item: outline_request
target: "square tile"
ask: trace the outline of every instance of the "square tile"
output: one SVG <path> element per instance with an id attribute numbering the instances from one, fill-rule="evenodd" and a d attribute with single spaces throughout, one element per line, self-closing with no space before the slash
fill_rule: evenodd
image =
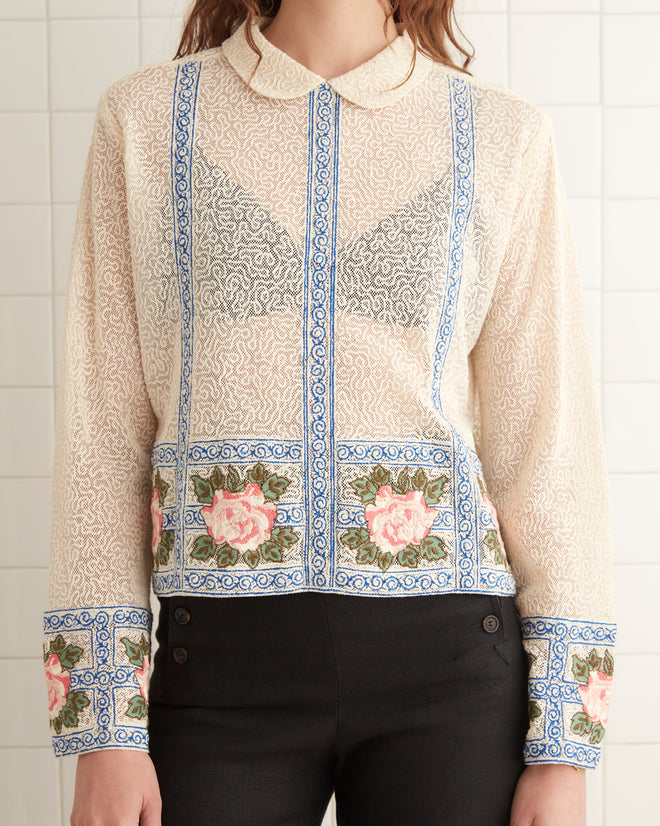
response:
<path id="1" fill-rule="evenodd" d="M 46 606 L 48 586 L 48 569 L 21 570 L 17 569 L 0 569 L 0 620 L 6 628 L 11 628 L 13 632 L 0 636 L 0 658 L 14 658 L 37 657 L 42 653 L 42 617 Z"/>
<path id="2" fill-rule="evenodd" d="M 660 198 L 660 154 L 657 150 L 658 140 L 660 133 L 660 107 L 610 108 L 605 111 L 605 170 L 604 185 L 606 197 L 639 198 Z"/>
<path id="3" fill-rule="evenodd" d="M 656 521 L 657 504 L 660 500 L 660 475 L 648 474 L 623 474 L 610 476 L 609 481 L 611 504 L 614 562 L 619 563 L 655 563 L 660 565 L 660 545 L 657 534 Z"/>
<path id="4" fill-rule="evenodd" d="M 619 744 L 648 743 L 660 743 L 660 717 L 651 711 L 657 706 L 657 688 L 660 683 L 660 655 L 615 655 L 615 674 L 612 686 L 611 705 L 608 720 L 608 727 L 605 742 L 608 747 Z M 626 819 L 623 823 L 635 823 L 635 821 Z"/>
<path id="5" fill-rule="evenodd" d="M 615 616 L 617 624 L 616 650 L 621 654 L 660 654 L 660 640 L 655 623 L 655 615 L 660 587 L 660 563 L 649 565 L 614 565 Z"/>
<path id="6" fill-rule="evenodd" d="M 0 774 L 2 780 L 3 820 L 9 826 L 60 826 L 59 812 L 60 808 L 59 765 L 58 760 L 50 748 L 19 748 L 15 749 L 0 749 Z M 38 793 L 35 793 L 35 782 L 38 778 Z"/>
<path id="7" fill-rule="evenodd" d="M 475 49 L 475 59 L 469 67 L 475 76 L 491 82 L 508 85 L 508 28 L 506 15 L 498 14 L 465 14 L 460 23 L 465 34 L 470 40 Z"/>
<path id="8" fill-rule="evenodd" d="M 91 145 L 95 116 L 95 112 L 53 113 L 51 117 L 52 137 L 52 182 L 53 202 L 58 203 L 78 203 L 81 191 L 84 170 Z"/>
<path id="9" fill-rule="evenodd" d="M 23 0 L 19 3 L 14 0 L 0 0 L 0 19 L 46 19 L 46 0 Z"/>
<path id="10" fill-rule="evenodd" d="M 658 12 L 658 0 L 603 0 L 602 12 Z"/>
<path id="11" fill-rule="evenodd" d="M 0 245 L 3 255 L 3 265 L 0 269 L 0 294 L 5 295 L 42 293 L 51 292 L 51 252 L 50 211 L 47 205 L 28 206 L 24 205 L 0 206 Z"/>
<path id="12" fill-rule="evenodd" d="M 2 747 L 16 748 L 37 747 L 47 748 L 52 744 L 49 726 L 47 693 L 42 656 L 40 651 L 36 659 L 0 659 L 0 708 L 11 710 L 11 714 L 5 714 L 0 732 L 0 754 Z M 34 777 L 32 777 L 32 792 L 34 795 Z"/>
<path id="13" fill-rule="evenodd" d="M 52 471 L 54 418 L 52 389 L 36 388 L 0 388 L 0 476 L 50 476 Z"/>
<path id="14" fill-rule="evenodd" d="M 571 223 L 575 239 L 582 284 L 585 289 L 600 289 L 602 280 L 602 211 L 600 199 L 592 198 L 572 198 L 568 200 Z"/>
<path id="15" fill-rule="evenodd" d="M 605 779 L 604 790 L 604 805 L 607 815 L 606 824 L 613 826 L 620 824 L 638 824 L 651 825 L 657 813 L 657 776 L 660 763 L 660 744 L 652 745 L 606 745 Z"/>
<path id="16" fill-rule="evenodd" d="M 94 0 L 90 4 L 90 0 L 48 0 L 49 17 L 53 19 L 58 18 L 126 17 L 138 15 L 138 0 Z"/>
<path id="17" fill-rule="evenodd" d="M 28 568 L 47 567 L 49 563 L 51 478 L 0 478 L 0 566 Z M 37 503 L 44 518 L 35 519 L 35 503 Z"/>
<path id="18" fill-rule="evenodd" d="M 559 164 L 568 197 L 600 197 L 602 181 L 602 133 L 601 110 L 599 106 L 544 106 L 543 108 L 552 119 Z"/>
<path id="19" fill-rule="evenodd" d="M 3 22 L 0 31 L 0 71 L 4 78 L 11 77 L 14 82 L 0 84 L 0 109 L 5 110 L 32 111 L 46 111 L 48 107 L 47 78 L 47 42 L 45 22 Z"/>
<path id="20" fill-rule="evenodd" d="M 511 86 L 518 92 L 539 104 L 581 104 L 598 103 L 600 99 L 600 50 L 599 15 L 565 14 L 512 14 L 511 19 L 510 42 L 511 58 Z M 565 59 L 558 59 L 558 44 L 561 44 L 561 52 Z"/>
<path id="21" fill-rule="evenodd" d="M 660 429 L 657 425 L 657 412 L 660 408 L 660 383 L 624 383 L 604 382 L 604 426 L 609 470 L 613 473 L 660 473 Z"/>
<path id="22" fill-rule="evenodd" d="M 0 362 L 0 384 L 5 385 L 32 386 L 50 385 L 52 381 L 52 299 L 48 297 L 2 297 L 0 301 L 0 351 L 2 355 Z"/>
<path id="23" fill-rule="evenodd" d="M 51 106 L 54 111 L 82 111 L 96 109 L 99 97 L 108 86 L 137 67 L 139 63 L 139 24 L 137 19 L 105 20 L 58 20 L 52 22 L 50 39 L 51 59 L 50 81 L 51 85 Z"/>
<path id="24" fill-rule="evenodd" d="M 48 124 L 48 115 L 32 113 L 0 113 L 0 155 L 4 158 L 11 158 L 11 164 L 3 163 L 0 175 L 0 199 L 4 204 L 47 203 L 50 197 L 49 185 Z"/>
<path id="25" fill-rule="evenodd" d="M 660 381 L 660 360 L 658 356 L 660 349 L 660 291 L 654 292 L 607 292 L 604 297 L 604 349 L 605 379 L 609 381 Z"/>
<path id="26" fill-rule="evenodd" d="M 475 13 L 483 12 L 490 13 L 507 11 L 507 0 L 459 0 L 456 4 L 456 11 L 458 16 L 464 13 Z"/>
<path id="27" fill-rule="evenodd" d="M 142 17 L 153 16 L 170 16 L 174 15 L 183 16 L 191 5 L 190 0 L 140 0 L 139 12 Z"/>
<path id="28" fill-rule="evenodd" d="M 67 289 L 72 248 L 73 237 L 77 208 L 77 204 L 59 204 L 52 207 L 53 239 L 53 280 L 55 293 L 65 293 Z"/>
<path id="29" fill-rule="evenodd" d="M 171 60 L 177 51 L 182 33 L 182 21 L 179 16 L 171 17 L 146 17 L 142 20 L 140 30 L 141 34 L 140 45 L 140 63 L 143 64 Z"/>
<path id="30" fill-rule="evenodd" d="M 660 288 L 660 275 L 657 252 L 657 232 L 660 225 L 660 200 L 623 200 L 605 202 L 604 219 L 604 285 L 607 290 L 651 290 Z"/>
<path id="31" fill-rule="evenodd" d="M 629 15 L 603 16 L 603 77 L 606 104 L 622 106 L 635 105 L 660 105 L 660 51 L 657 47 L 660 37 L 660 14 L 650 15 Z M 660 4 L 656 3 L 656 11 L 660 11 Z"/>

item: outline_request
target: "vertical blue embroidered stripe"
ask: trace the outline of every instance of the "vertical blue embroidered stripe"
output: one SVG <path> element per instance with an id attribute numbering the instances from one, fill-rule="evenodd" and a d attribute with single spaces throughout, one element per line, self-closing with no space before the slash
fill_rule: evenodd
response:
<path id="1" fill-rule="evenodd" d="M 171 155 L 171 175 L 175 252 L 181 311 L 181 370 L 178 427 L 176 488 L 176 523 L 174 557 L 176 561 L 174 576 L 179 587 L 184 564 L 184 527 L 191 397 L 191 389 L 193 354 L 193 318 L 194 312 L 192 274 L 192 159 L 194 136 L 194 122 L 201 63 L 192 60 L 177 69 L 174 92 Z"/>

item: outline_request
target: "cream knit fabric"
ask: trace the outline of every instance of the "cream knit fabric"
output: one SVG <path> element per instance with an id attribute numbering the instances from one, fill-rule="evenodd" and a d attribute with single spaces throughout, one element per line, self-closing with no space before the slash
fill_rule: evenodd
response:
<path id="1" fill-rule="evenodd" d="M 67 296 L 53 466 L 50 599 L 45 616 L 45 660 L 55 753 L 64 754 L 112 747 L 146 749 L 150 577 L 158 595 L 261 595 L 309 590 L 390 597 L 455 592 L 515 595 L 530 663 L 530 723 L 525 760 L 595 766 L 606 726 L 614 640 L 608 503 L 603 443 L 574 246 L 548 118 L 536 106 L 507 91 L 419 56 L 405 84 L 413 49 L 407 33 L 358 68 L 327 82 L 266 41 L 261 17 L 253 31 L 263 56 L 259 66 L 240 26 L 223 45 L 186 58 L 144 66 L 111 84 L 100 97 L 77 215 Z"/>

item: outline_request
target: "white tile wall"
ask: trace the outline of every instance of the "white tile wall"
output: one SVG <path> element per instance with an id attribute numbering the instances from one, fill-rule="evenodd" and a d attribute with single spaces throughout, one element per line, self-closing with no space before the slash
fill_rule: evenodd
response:
<path id="1" fill-rule="evenodd" d="M 660 544 L 655 516 L 660 498 L 660 359 L 660 268 L 656 241 L 660 224 L 660 50 L 660 0 L 457 0 L 461 24 L 477 49 L 474 74 L 507 85 L 540 105 L 551 116 L 574 227 L 592 347 L 602 404 L 610 471 L 619 651 L 608 742 L 600 769 L 588 774 L 589 826 L 624 826 L 629 823 L 652 823 L 656 814 L 655 782 L 660 764 L 660 725 L 653 715 L 660 678 L 660 649 L 653 616 L 660 588 Z M 0 69 L 9 80 L 0 90 L 0 153 L 11 161 L 0 169 L 0 354 L 0 620 L 13 631 L 0 642 L 0 709 L 12 711 L 0 727 L 0 786 L 3 820 L 15 826 L 66 826 L 72 801 L 75 759 L 56 760 L 50 751 L 40 651 L 40 626 L 48 564 L 50 482 L 53 416 L 70 248 L 77 202 L 98 96 L 109 83 L 141 64 L 171 58 L 179 41 L 182 17 L 192 0 L 0 0 Z M 35 777 L 39 778 L 39 794 L 33 793 Z"/>

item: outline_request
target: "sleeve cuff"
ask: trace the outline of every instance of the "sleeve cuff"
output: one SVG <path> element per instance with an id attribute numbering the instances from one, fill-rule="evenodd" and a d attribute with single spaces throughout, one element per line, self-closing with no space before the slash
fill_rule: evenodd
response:
<path id="1" fill-rule="evenodd" d="M 614 669 L 614 647 L 617 625 L 546 617 L 529 617 L 521 620 L 523 640 L 529 663 L 529 713 L 530 723 L 524 750 L 525 764 L 548 763 L 563 763 L 594 769 L 598 764 L 607 723 L 609 702 Z"/>
<path id="2" fill-rule="evenodd" d="M 43 656 L 48 694 L 49 717 L 55 756 L 61 756 L 105 749 L 128 749 L 148 751 L 147 715 L 152 612 L 141 608 L 120 606 L 60 611 L 47 611 L 44 616 L 44 647 Z"/>

